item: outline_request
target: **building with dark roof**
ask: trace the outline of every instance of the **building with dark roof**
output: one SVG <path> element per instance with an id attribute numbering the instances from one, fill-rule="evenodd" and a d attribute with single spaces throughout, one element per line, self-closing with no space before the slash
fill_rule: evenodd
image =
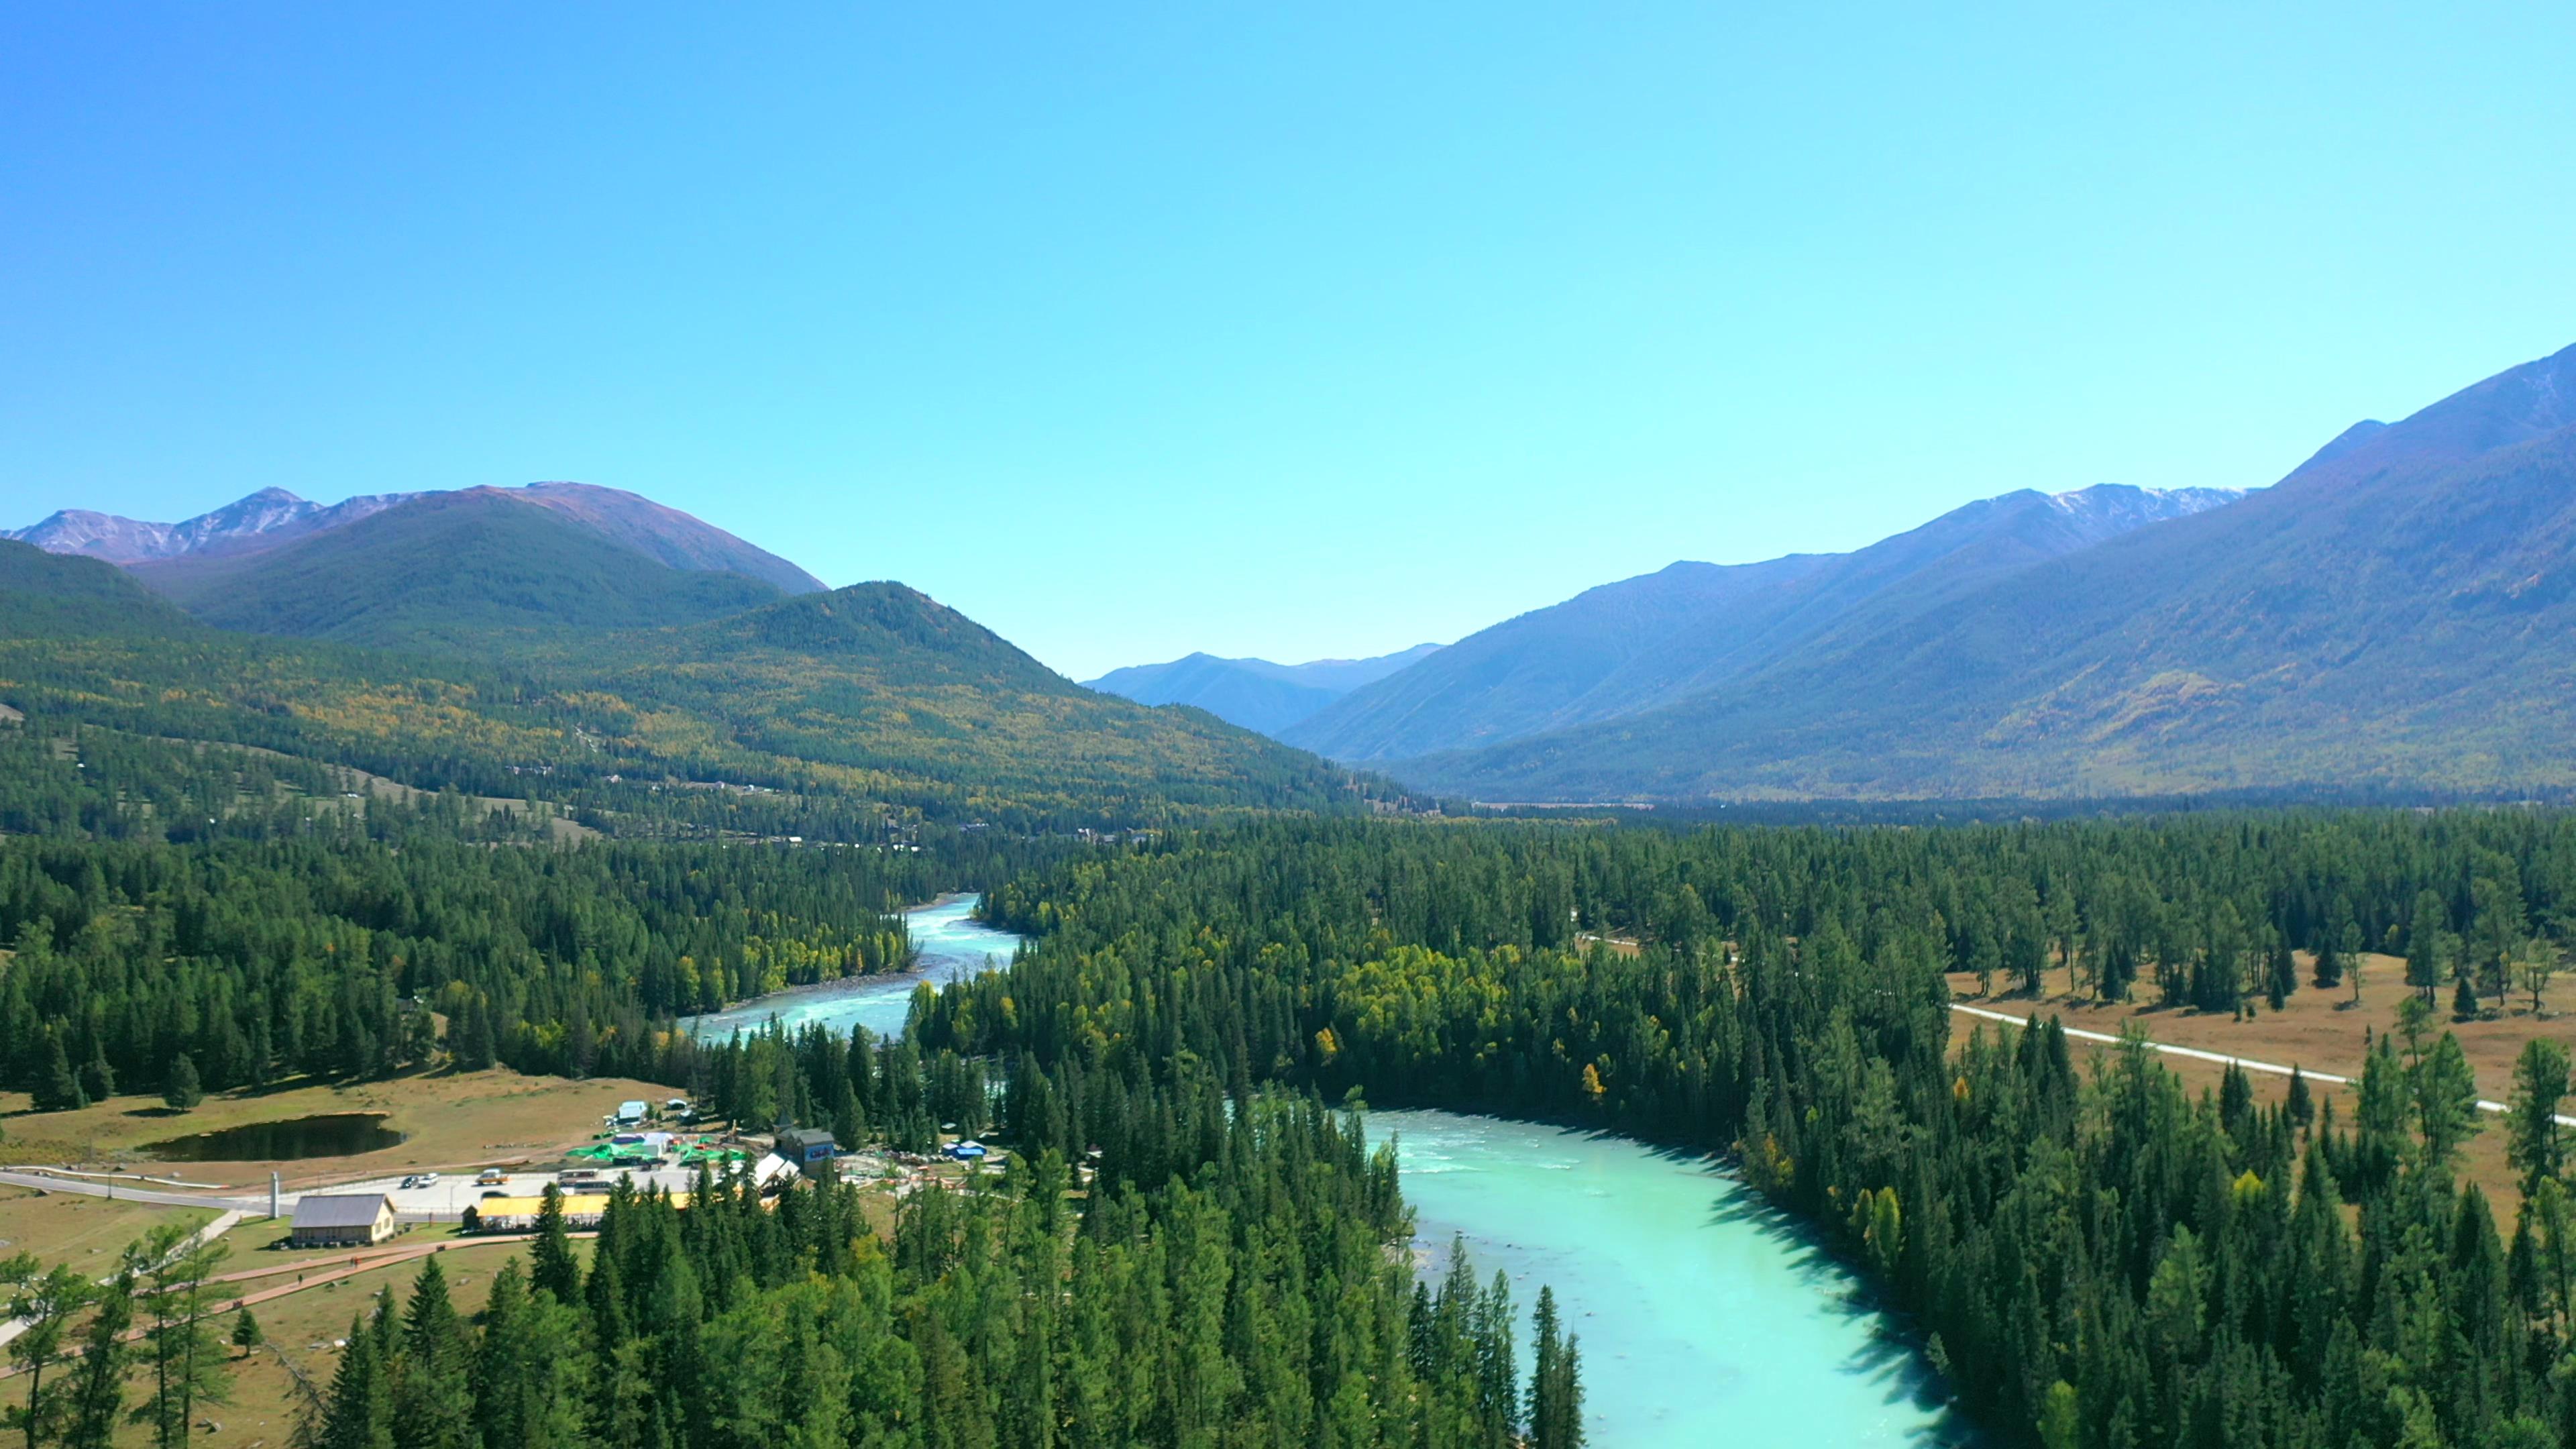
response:
<path id="1" fill-rule="evenodd" d="M 295 1248 L 368 1246 L 382 1241 L 396 1230 L 397 1216 L 393 1200 L 384 1193 L 364 1194 L 305 1194 L 298 1199 L 291 1223 L 289 1245 Z"/>
<path id="2" fill-rule="evenodd" d="M 797 1167 L 809 1176 L 816 1175 L 837 1155 L 837 1146 L 831 1132 L 823 1129 L 805 1129 L 789 1127 L 780 1129 L 774 1136 L 774 1154 Z"/>

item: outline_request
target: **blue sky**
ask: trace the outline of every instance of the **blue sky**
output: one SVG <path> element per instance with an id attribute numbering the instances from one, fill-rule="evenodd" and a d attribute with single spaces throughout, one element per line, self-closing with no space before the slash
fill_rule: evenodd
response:
<path id="1" fill-rule="evenodd" d="M 2028 486 L 2263 484 L 2358 416 L 2390 416 L 2576 339 L 2576 9 L 2564 6 L 1857 6 L 1199 5 L 1155 7 L 10 7 L 0 24 L 0 525 L 72 506 L 175 519 L 271 484 L 314 497 L 565 477 L 643 491 L 798 560 L 833 584 L 891 576 L 929 590 L 1073 675 L 1204 649 L 1299 660 L 1438 640 L 1681 557 L 1731 561 L 1860 545 L 1970 499 Z"/>

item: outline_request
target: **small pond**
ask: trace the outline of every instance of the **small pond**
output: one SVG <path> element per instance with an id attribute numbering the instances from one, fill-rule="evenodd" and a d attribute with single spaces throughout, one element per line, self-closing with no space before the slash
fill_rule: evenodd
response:
<path id="1" fill-rule="evenodd" d="M 391 1147 L 402 1143 L 408 1135 L 387 1126 L 384 1113 L 336 1113 L 249 1124 L 181 1136 L 146 1145 L 142 1150 L 162 1160 L 190 1162 L 252 1162 L 347 1156 Z"/>

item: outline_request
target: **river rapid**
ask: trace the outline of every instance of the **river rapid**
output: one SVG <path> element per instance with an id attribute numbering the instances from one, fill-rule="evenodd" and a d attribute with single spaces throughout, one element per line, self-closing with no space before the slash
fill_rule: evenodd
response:
<path id="1" fill-rule="evenodd" d="M 1964 1424 L 1940 1406 L 1920 1354 L 1858 1296 L 1856 1280 L 1801 1232 L 1707 1160 L 1663 1152 L 1618 1136 L 1426 1109 L 1369 1114 L 1370 1138 L 1397 1141 L 1402 1188 L 1417 1215 L 1416 1262 L 1436 1279 L 1454 1236 L 1463 1236 L 1481 1276 L 1507 1271 L 1524 1325 L 1541 1283 L 1553 1287 L 1567 1328 L 1580 1336 L 1588 1440 L 1599 1449 L 1645 1449 L 1793 1445 L 1832 1449 L 1972 1443 Z M 975 897 L 964 895 L 906 913 L 918 959 L 915 971 L 793 989 L 680 1024 L 701 1037 L 756 1030 L 774 1016 L 792 1031 L 814 1022 L 838 1034 L 862 1024 L 880 1036 L 900 1035 L 915 985 L 1008 966 L 1022 939 L 974 921 Z"/>

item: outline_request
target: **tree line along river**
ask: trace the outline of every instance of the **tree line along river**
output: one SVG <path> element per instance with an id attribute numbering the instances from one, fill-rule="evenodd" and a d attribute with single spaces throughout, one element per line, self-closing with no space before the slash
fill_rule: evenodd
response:
<path id="1" fill-rule="evenodd" d="M 1433 1110 L 1371 1112 L 1369 1133 L 1397 1142 L 1402 1187 L 1417 1216 L 1416 1257 L 1424 1272 L 1439 1273 L 1453 1238 L 1463 1238 L 1481 1272 L 1507 1271 L 1524 1317 L 1541 1284 L 1552 1286 L 1569 1329 L 1580 1335 L 1588 1439 L 1604 1449 L 1730 1445 L 1901 1446 L 1969 1443 L 1968 1427 L 1942 1407 L 1933 1377 L 1910 1340 L 1864 1301 L 1857 1280 L 1804 1234 L 1707 1159 L 1666 1152 L 1615 1135 Z M 914 986 L 1008 964 L 1021 939 L 973 920 L 974 896 L 947 899 L 906 913 L 919 961 L 914 973 L 797 988 L 681 1024 L 701 1036 L 755 1029 L 774 1016 L 792 1031 L 813 1022 L 841 1034 L 860 1024 L 881 1035 L 900 1034 Z"/>

